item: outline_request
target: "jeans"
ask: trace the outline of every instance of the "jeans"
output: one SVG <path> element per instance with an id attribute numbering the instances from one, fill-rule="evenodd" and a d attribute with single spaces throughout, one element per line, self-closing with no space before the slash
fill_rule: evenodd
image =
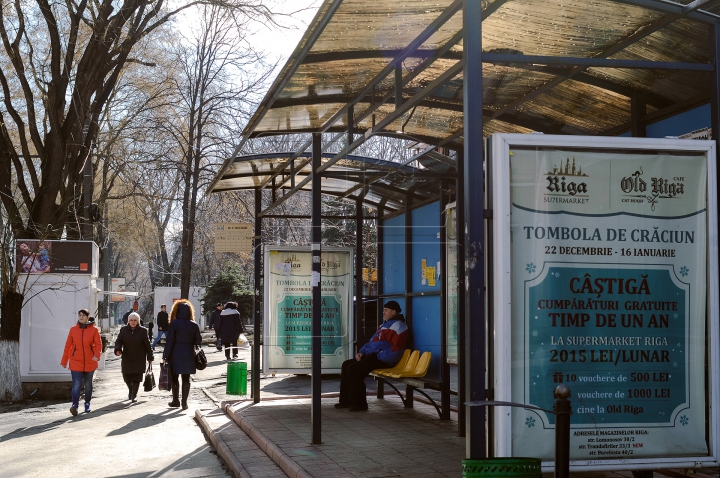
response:
<path id="1" fill-rule="evenodd" d="M 167 331 L 162 331 L 158 330 L 157 336 L 152 344 L 152 349 L 154 350 L 155 347 L 160 340 L 164 335 L 167 341 Z"/>
<path id="2" fill-rule="evenodd" d="M 85 394 L 84 392 L 85 403 L 90 403 L 92 395 L 93 385 L 92 383 L 94 371 L 88 372 L 79 372 L 71 371 L 72 383 L 72 405 L 74 408 L 78 408 L 81 386 L 84 381 L 84 386 Z"/>

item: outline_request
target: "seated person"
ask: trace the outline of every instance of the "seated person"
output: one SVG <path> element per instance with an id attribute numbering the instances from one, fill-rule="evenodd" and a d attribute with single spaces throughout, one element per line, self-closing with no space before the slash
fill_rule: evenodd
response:
<path id="1" fill-rule="evenodd" d="M 335 408 L 349 408 L 349 412 L 364 411 L 368 409 L 364 379 L 375 369 L 392 367 L 399 361 L 402 356 L 409 338 L 409 329 L 405 323 L 405 317 L 400 313 L 401 309 L 397 301 L 389 301 L 384 305 L 383 314 L 384 323 L 377 330 L 369 342 L 361 348 L 355 358 L 343 362 L 341 370 L 340 396 L 339 403 L 335 404 Z"/>

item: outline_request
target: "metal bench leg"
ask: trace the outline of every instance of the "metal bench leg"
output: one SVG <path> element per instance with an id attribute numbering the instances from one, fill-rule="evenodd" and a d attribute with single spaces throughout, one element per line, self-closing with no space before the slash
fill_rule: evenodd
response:
<path id="1" fill-rule="evenodd" d="M 415 387 L 408 385 L 406 387 L 406 398 L 404 404 L 406 409 L 407 408 L 413 408 L 414 402 L 414 397 L 413 393 L 415 389 Z"/>
<path id="2" fill-rule="evenodd" d="M 376 377 L 377 389 L 377 395 L 376 395 L 378 399 L 384 399 L 384 385 L 385 381 L 381 379 L 377 378 Z"/>
<path id="3" fill-rule="evenodd" d="M 376 379 L 380 384 L 380 382 L 385 383 L 392 388 L 402 401 L 404 405 L 406 404 L 406 400 L 396 387 L 391 383 L 379 377 L 376 377 Z"/>
<path id="4" fill-rule="evenodd" d="M 441 410 L 438 406 L 435 400 L 430 397 L 427 393 L 420 389 L 414 389 L 418 392 L 425 396 L 435 408 L 441 420 L 443 419 L 443 415 Z"/>

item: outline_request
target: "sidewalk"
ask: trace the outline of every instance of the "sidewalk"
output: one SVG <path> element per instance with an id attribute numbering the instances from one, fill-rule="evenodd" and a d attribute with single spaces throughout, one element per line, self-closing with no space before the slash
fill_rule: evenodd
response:
<path id="1" fill-rule="evenodd" d="M 119 358 L 109 355 L 106 370 L 96 372 L 91 414 L 82 413 L 73 418 L 69 412 L 70 402 L 26 400 L 23 404 L 0 404 L 0 477 L 27 477 L 44 476 L 71 477 L 215 477 L 232 476 L 207 440 L 194 418 L 194 409 L 215 407 L 197 385 L 193 384 L 188 410 L 167 408 L 171 393 L 155 389 L 149 393 L 140 391 L 136 405 L 127 401 L 127 388 L 122 380 Z M 160 364 L 161 346 L 156 351 L 156 364 Z M 155 373 L 157 378 L 160 369 L 156 366 Z"/>
<path id="2" fill-rule="evenodd" d="M 414 409 L 404 409 L 397 397 L 388 394 L 384 400 L 368 396 L 369 412 L 354 413 L 333 408 L 339 387 L 339 376 L 324 376 L 322 384 L 322 444 L 311 445 L 310 377 L 306 375 L 261 376 L 261 403 L 255 404 L 248 398 L 225 394 L 227 363 L 223 354 L 204 346 L 209 366 L 194 376 L 188 411 L 167 408 L 170 392 L 155 390 L 149 393 L 140 392 L 136 405 L 127 401 L 127 390 L 122 380 L 119 357 L 109 357 L 106 370 L 96 373 L 92 413 L 70 417 L 69 402 L 27 400 L 21 404 L 0 404 L 0 477 L 30 477 L 54 475 L 60 477 L 222 477 L 229 476 L 262 478 L 339 477 L 460 477 L 466 439 L 457 437 L 457 414 L 452 412 L 450 421 L 440 421 L 433 407 L 416 401 Z M 572 473 L 576 478 L 608 478 L 631 477 L 631 472 L 605 472 L 601 473 Z M 654 477 L 683 476 L 679 470 L 654 473 Z M 694 477 L 718 476 L 717 470 L 712 468 Z M 240 359 L 250 364 L 250 351 L 240 351 Z M 156 364 L 160 361 L 161 347 L 156 352 Z M 368 378 L 369 391 L 375 383 Z"/>

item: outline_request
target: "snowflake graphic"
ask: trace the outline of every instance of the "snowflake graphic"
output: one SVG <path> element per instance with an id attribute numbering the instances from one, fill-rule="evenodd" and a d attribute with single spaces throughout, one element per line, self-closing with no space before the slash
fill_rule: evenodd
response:
<path id="1" fill-rule="evenodd" d="M 688 425 L 689 421 L 688 417 L 684 415 L 680 417 L 680 421 L 683 426 L 684 426 Z"/>
<path id="2" fill-rule="evenodd" d="M 680 274 L 684 277 L 688 275 L 689 274 L 689 270 L 686 266 L 682 266 L 680 269 Z"/>
<path id="3" fill-rule="evenodd" d="M 532 332 L 532 336 L 535 337 L 539 336 L 538 335 L 538 331 L 536 330 Z"/>
<path id="4" fill-rule="evenodd" d="M 674 315 L 673 313 L 673 318 L 676 319 L 680 316 L 676 313 Z"/>
<path id="5" fill-rule="evenodd" d="M 560 273 L 558 272 L 554 272 L 550 275 L 552 275 L 557 278 L 561 277 L 560 276 Z"/>
<path id="6" fill-rule="evenodd" d="M 529 427 L 528 428 L 534 427 L 535 425 L 535 419 L 531 417 L 526 418 L 525 424 Z"/>
<path id="7" fill-rule="evenodd" d="M 677 362 L 673 362 L 673 367 L 677 367 Z"/>
<path id="8" fill-rule="evenodd" d="M 526 269 L 528 272 L 529 273 L 534 273 L 536 269 L 536 265 L 533 264 L 535 263 L 529 263 L 528 265 L 527 263 Z"/>

